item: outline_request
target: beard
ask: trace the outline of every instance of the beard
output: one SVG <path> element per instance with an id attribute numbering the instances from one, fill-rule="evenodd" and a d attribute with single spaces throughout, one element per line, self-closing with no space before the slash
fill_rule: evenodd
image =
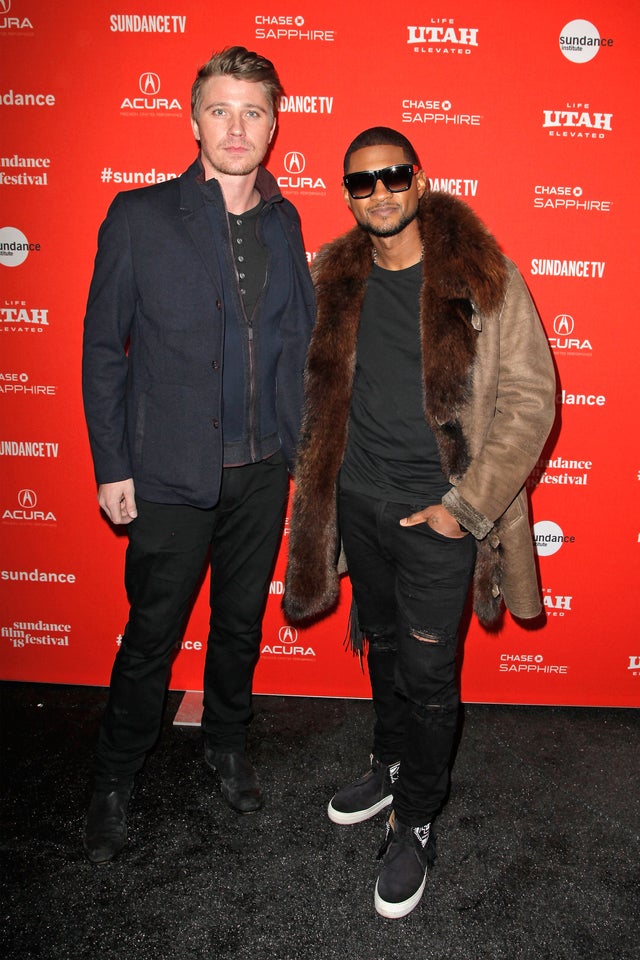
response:
<path id="1" fill-rule="evenodd" d="M 378 237 L 391 237 L 399 234 L 411 223 L 416 219 L 418 212 L 418 204 L 416 203 L 415 208 L 402 215 L 398 221 L 381 227 L 377 227 L 370 223 L 368 219 L 364 218 L 356 218 L 361 228 L 370 235 Z"/>

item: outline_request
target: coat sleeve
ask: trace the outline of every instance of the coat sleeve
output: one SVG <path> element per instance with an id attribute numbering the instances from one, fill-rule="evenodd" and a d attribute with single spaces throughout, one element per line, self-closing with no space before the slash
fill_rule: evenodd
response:
<path id="1" fill-rule="evenodd" d="M 290 473 L 294 473 L 304 397 L 304 386 L 303 377 L 307 351 L 315 318 L 315 295 L 305 254 L 297 211 L 292 205 L 282 203 L 281 219 L 291 256 L 291 291 L 288 305 L 281 318 L 282 351 L 278 362 L 277 379 L 277 403 L 280 437 L 284 454 Z"/>
<path id="2" fill-rule="evenodd" d="M 97 483 L 113 482 L 131 477 L 132 471 L 127 442 L 125 399 L 126 395 L 128 363 L 127 349 L 137 301 L 130 233 L 123 198 L 120 193 L 114 200 L 99 231 L 97 250 L 84 323 L 82 378 L 83 399 Z"/>
<path id="3" fill-rule="evenodd" d="M 474 380 L 474 403 L 493 412 L 480 429 L 477 422 L 469 425 L 469 434 L 481 429 L 479 441 L 475 438 L 470 467 L 443 499 L 443 503 L 456 519 L 478 539 L 484 538 L 516 497 L 534 466 L 554 421 L 556 379 L 547 339 L 531 297 L 519 272 L 513 267 L 499 316 L 487 318 L 487 324 L 498 323 L 498 330 L 492 335 L 488 328 L 479 335 L 488 337 L 490 358 L 488 363 L 479 357 L 478 375 Z"/>

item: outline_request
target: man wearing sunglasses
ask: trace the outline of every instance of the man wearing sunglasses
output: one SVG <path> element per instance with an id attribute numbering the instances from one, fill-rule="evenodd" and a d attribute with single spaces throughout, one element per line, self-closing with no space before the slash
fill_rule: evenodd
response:
<path id="1" fill-rule="evenodd" d="M 459 708 L 456 662 L 459 627 L 472 579 L 475 612 L 484 625 L 497 621 L 503 604 L 518 618 L 534 618 L 541 610 L 524 484 L 541 451 L 554 418 L 555 376 L 545 335 L 521 275 L 469 207 L 449 194 L 432 193 L 411 142 L 395 130 L 381 127 L 365 130 L 349 145 L 344 162 L 343 194 L 358 226 L 320 251 L 314 265 L 318 318 L 308 355 L 306 397 L 290 537 L 284 611 L 293 622 L 304 622 L 331 610 L 338 598 L 337 548 L 341 537 L 353 590 L 352 634 L 356 647 L 366 647 L 375 716 L 370 768 L 362 778 L 336 792 L 327 812 L 333 823 L 355 825 L 392 805 L 384 854 L 374 896 L 376 910 L 389 919 L 407 915 L 420 901 L 435 853 L 432 824 L 445 799 Z"/>

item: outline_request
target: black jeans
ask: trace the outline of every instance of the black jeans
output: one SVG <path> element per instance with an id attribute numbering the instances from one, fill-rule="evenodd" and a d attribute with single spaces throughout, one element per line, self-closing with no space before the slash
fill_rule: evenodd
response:
<path id="1" fill-rule="evenodd" d="M 437 533 L 426 523 L 411 527 L 400 527 L 399 520 L 423 508 L 427 504 L 403 504 L 375 499 L 352 492 L 339 492 L 339 522 L 361 629 L 368 641 L 368 663 L 376 719 L 372 753 L 384 763 L 402 761 L 392 797 L 397 818 L 406 825 L 417 826 L 430 822 L 441 806 L 447 791 L 450 761 L 458 718 L 459 696 L 456 663 L 459 624 L 463 613 L 475 559 L 475 542 L 470 534 L 457 540 Z"/>
<path id="2" fill-rule="evenodd" d="M 129 779 L 138 771 L 159 733 L 169 669 L 209 553 L 211 558 L 210 627 L 204 673 L 204 709 L 201 727 L 213 749 L 243 750 L 252 713 L 251 698 L 253 675 L 258 660 L 263 615 L 275 558 L 281 536 L 288 481 L 283 457 L 280 452 L 262 462 L 223 470 L 221 498 L 215 508 L 203 510 L 185 505 L 165 505 L 137 499 L 138 517 L 128 527 L 129 540 L 125 569 L 125 583 L 130 606 L 129 618 L 113 667 L 109 696 L 99 735 L 96 772 L 97 784 L 113 777 Z"/>

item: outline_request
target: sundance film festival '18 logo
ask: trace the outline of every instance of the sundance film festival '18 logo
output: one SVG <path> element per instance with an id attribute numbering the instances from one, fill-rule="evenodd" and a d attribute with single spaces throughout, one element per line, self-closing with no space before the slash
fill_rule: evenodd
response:
<path id="1" fill-rule="evenodd" d="M 0 33 L 5 32 L 5 33 L 27 31 L 33 30 L 33 25 L 29 18 L 21 15 L 18 11 L 13 11 L 13 15 L 10 15 L 12 11 L 12 4 L 11 0 L 0 0 Z"/>
<path id="2" fill-rule="evenodd" d="M 176 116 L 182 113 L 182 106 L 176 98 L 169 98 L 165 96 L 159 96 L 161 89 L 161 79 L 157 73 L 150 71 L 145 71 L 138 77 L 138 86 L 141 96 L 125 97 L 121 104 L 120 111 L 127 114 L 140 113 L 151 115 L 169 115 Z"/>
<path id="3" fill-rule="evenodd" d="M 312 647 L 304 647 L 299 639 L 299 634 L 298 630 L 288 625 L 284 625 L 279 628 L 278 635 L 278 642 L 264 645 L 261 652 L 263 656 L 267 655 L 290 658 L 299 658 L 316 657 L 315 652 Z"/>

